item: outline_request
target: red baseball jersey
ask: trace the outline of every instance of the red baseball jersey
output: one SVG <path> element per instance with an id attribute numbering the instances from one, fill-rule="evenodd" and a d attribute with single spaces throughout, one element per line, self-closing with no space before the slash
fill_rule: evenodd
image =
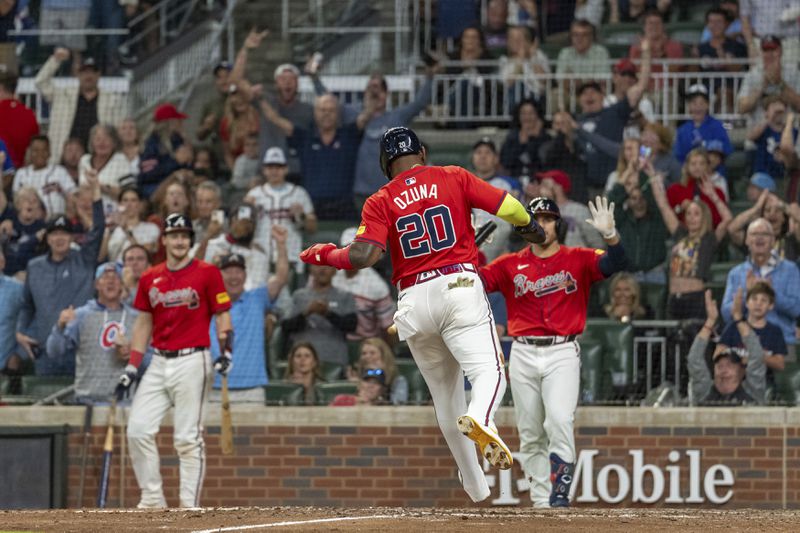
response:
<path id="1" fill-rule="evenodd" d="M 221 274 L 217 267 L 200 260 L 193 260 L 185 267 L 176 271 L 169 270 L 164 262 L 147 270 L 141 277 L 134 305 L 136 309 L 152 314 L 153 320 L 152 347 L 163 350 L 177 350 L 194 347 L 210 347 L 209 330 L 210 321 L 214 314 L 229 310 L 231 306 L 230 298 L 225 289 Z"/>
<path id="2" fill-rule="evenodd" d="M 474 241 L 474 230 L 471 223 L 471 209 L 476 208 L 495 214 L 504 200 L 506 192 L 496 188 L 460 167 L 418 166 L 398 175 L 367 199 L 362 211 L 362 219 L 355 240 L 372 244 L 385 251 L 388 241 L 393 265 L 393 282 L 410 275 L 457 263 L 477 264 L 478 251 Z"/>
<path id="3" fill-rule="evenodd" d="M 602 250 L 561 246 L 557 253 L 547 258 L 538 258 L 528 247 L 517 253 L 505 254 L 480 270 L 487 292 L 499 291 L 505 296 L 508 318 L 508 331 L 511 336 L 543 336 L 580 334 L 585 326 L 591 284 L 604 278 L 599 266 L 600 258 L 606 253 Z"/>

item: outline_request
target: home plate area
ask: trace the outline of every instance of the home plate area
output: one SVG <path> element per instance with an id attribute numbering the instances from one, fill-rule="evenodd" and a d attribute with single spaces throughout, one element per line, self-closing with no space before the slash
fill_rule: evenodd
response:
<path id="1" fill-rule="evenodd" d="M 699 531 L 797 531 L 800 523 L 800 512 L 775 510 L 635 509 L 585 509 L 544 510 L 511 508 L 440 509 L 367 508 L 349 509 L 309 507 L 273 507 L 269 508 L 214 508 L 153 510 L 86 510 L 0 511 L 0 528 L 4 531 L 114 532 L 145 531 L 173 531 L 203 533 L 234 531 L 381 531 L 402 529 L 403 533 L 485 531 L 490 528 L 503 533 L 539 531 Z"/>

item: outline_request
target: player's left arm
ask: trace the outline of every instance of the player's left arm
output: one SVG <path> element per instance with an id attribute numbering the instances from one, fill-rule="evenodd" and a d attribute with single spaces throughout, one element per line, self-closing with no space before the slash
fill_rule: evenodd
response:
<path id="1" fill-rule="evenodd" d="M 585 221 L 599 231 L 608 246 L 607 253 L 603 254 L 599 261 L 599 269 L 605 277 L 609 277 L 615 273 L 627 269 L 627 258 L 618 233 L 615 226 L 614 213 L 614 203 L 609 204 L 606 198 L 597 196 L 594 204 L 590 201 L 588 205 L 592 218 Z"/>

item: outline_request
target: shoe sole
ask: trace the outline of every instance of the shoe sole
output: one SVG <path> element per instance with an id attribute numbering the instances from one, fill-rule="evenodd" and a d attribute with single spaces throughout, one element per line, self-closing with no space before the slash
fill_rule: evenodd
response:
<path id="1" fill-rule="evenodd" d="M 510 469 L 513 464 L 513 459 L 510 452 L 503 442 L 496 437 L 487 432 L 473 419 L 466 414 L 458 418 L 457 423 L 459 431 L 477 444 L 482 454 L 489 462 L 493 466 L 503 470 Z"/>

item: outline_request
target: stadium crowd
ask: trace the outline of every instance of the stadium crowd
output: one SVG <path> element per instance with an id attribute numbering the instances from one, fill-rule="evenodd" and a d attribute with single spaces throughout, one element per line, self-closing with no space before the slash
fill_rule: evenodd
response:
<path id="1" fill-rule="evenodd" d="M 670 38 L 670 25 L 678 10 L 669 0 L 579 0 L 568 2 L 488 0 L 481 26 L 477 2 L 438 1 L 441 42 L 454 38 L 450 57 L 434 50 L 413 100 L 397 107 L 383 74 L 370 75 L 360 102 L 344 104 L 321 83 L 319 63 L 278 65 L 269 90 L 252 81 L 262 77 L 248 70 L 248 56 L 271 42 L 267 32 L 250 31 L 232 64 L 223 61 L 213 68 L 214 92 L 203 106 L 194 132 L 186 128 L 187 115 L 170 102 L 158 104 L 146 125 L 133 119 L 126 95 L 99 89 L 101 72 L 114 72 L 119 57 L 89 57 L 82 42 L 41 42 L 57 46 L 35 75 L 35 86 L 50 108 L 48 131 L 41 131 L 34 113 L 15 96 L 18 78 L 15 69 L 0 68 L 0 165 L 4 182 L 0 196 L 0 363 L 7 393 L 21 393 L 21 376 L 74 376 L 77 401 L 107 401 L 127 363 L 136 284 L 146 268 L 165 259 L 160 237 L 167 214 L 184 213 L 194 222 L 194 257 L 217 263 L 234 304 L 232 313 L 237 339 L 230 382 L 235 401 L 264 402 L 263 386 L 279 381 L 302 385 L 302 401 L 319 404 L 319 382 L 351 380 L 357 392 L 332 397 L 332 405 L 412 402 L 418 378 L 404 371 L 407 354 L 388 331 L 395 308 L 388 264 L 349 273 L 315 265 L 306 272 L 297 257 L 304 243 L 331 236 L 321 226 L 345 229 L 336 238 L 343 246 L 353 239 L 362 202 L 385 183 L 379 164 L 377 139 L 390 126 L 410 124 L 435 97 L 434 76 L 444 72 L 461 78 L 443 98 L 454 117 L 487 111 L 483 75 L 501 74 L 513 112 L 503 144 L 476 133 L 469 156 L 471 172 L 523 200 L 545 195 L 557 201 L 565 223 L 564 244 L 603 248 L 603 238 L 588 223 L 587 199 L 603 193 L 614 203 L 618 229 L 632 268 L 611 280 L 592 314 L 624 323 L 655 317 L 680 320 L 695 403 L 761 404 L 781 399 L 768 394 L 782 374 L 796 371 L 797 320 L 800 315 L 800 208 L 798 204 L 800 79 L 797 69 L 800 33 L 797 20 L 764 0 L 724 0 L 707 8 L 702 40 L 689 47 Z M 692 84 L 681 96 L 690 119 L 677 126 L 655 121 L 655 103 L 677 87 L 655 82 L 650 73 L 694 67 L 699 72 L 747 72 L 737 95 L 730 84 Z M 729 125 L 715 119 L 711 101 L 734 100 L 744 115 L 749 177 L 731 178 L 725 163 L 734 151 Z M 636 22 L 642 28 L 624 57 L 613 57 L 597 36 L 603 23 Z M 498 230 L 481 252 L 485 262 L 523 246 L 501 220 Z M 42 26 L 54 15 L 84 27 L 64 6 L 89 12 L 93 1 L 42 1 Z M 540 36 L 561 33 L 567 43 L 554 58 L 545 54 Z M 21 2 L 0 0 L 0 43 L 7 39 L 8 17 Z M 317 93 L 313 105 L 299 98 L 299 78 L 310 75 Z M 54 75 L 67 63 L 79 82 L 72 87 L 53 83 Z M 712 271 L 720 263 L 732 266 L 723 287 L 713 285 Z M 504 334 L 504 301 L 492 295 L 499 332 Z M 710 59 L 690 67 L 660 61 L 688 57 Z M 549 120 L 544 111 L 547 98 L 563 103 L 572 97 Z M 554 12 L 565 4 L 575 5 L 572 19 Z M 550 72 L 569 76 L 569 83 L 550 84 Z M 648 298 L 646 288 L 663 289 L 664 298 Z M 475 212 L 476 227 L 494 217 Z M 716 343 L 712 359 L 705 354 L 710 340 Z M 748 59 L 720 64 L 715 59 Z"/>

